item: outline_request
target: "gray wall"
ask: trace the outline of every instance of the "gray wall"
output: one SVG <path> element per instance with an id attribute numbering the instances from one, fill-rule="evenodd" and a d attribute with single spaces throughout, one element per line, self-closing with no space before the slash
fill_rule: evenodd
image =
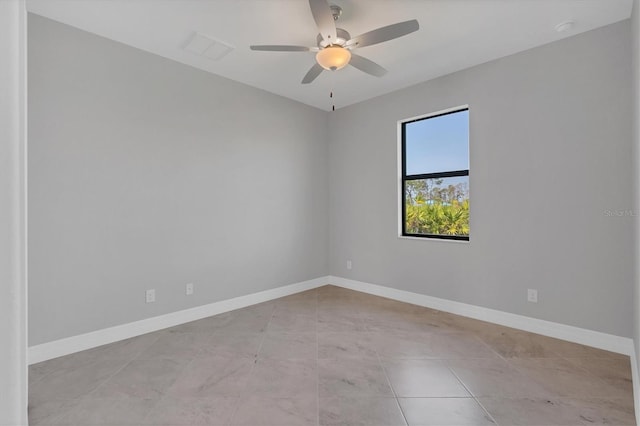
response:
<path id="1" fill-rule="evenodd" d="M 632 336 L 633 248 L 632 218 L 605 215 L 606 211 L 632 209 L 631 74 L 629 22 L 620 23 L 453 74 L 328 114 L 321 111 L 32 15 L 29 22 L 30 206 L 30 345 L 330 274 L 625 336 Z M 471 243 L 398 239 L 397 120 L 464 104 L 471 107 Z M 157 288 L 157 303 L 144 304 L 144 289 Z M 539 304 L 526 303 L 526 288 L 539 289 Z M 194 281 L 197 294 L 186 298 L 183 285 Z M 346 270 L 346 259 L 353 259 L 353 271 Z"/>
<path id="2" fill-rule="evenodd" d="M 334 275 L 628 337 L 632 336 L 633 286 L 633 221 L 631 217 L 610 217 L 604 211 L 632 209 L 631 76 L 631 37 L 629 21 L 625 21 L 437 79 L 343 109 L 330 116 L 329 172 L 330 180 L 330 269 Z M 398 239 L 397 121 L 465 104 L 470 104 L 470 149 L 471 243 Z M 539 289 L 539 304 L 527 303 L 527 288 Z M 346 259 L 353 259 L 353 270 L 346 270 Z"/>
<path id="3" fill-rule="evenodd" d="M 322 276 L 328 275 L 327 146 L 327 113 L 190 67 L 30 14 L 29 19 L 29 247 L 30 278 L 29 299 L 29 344 L 36 344 Z M 144 294 L 146 288 L 156 288 L 157 303 L 144 304 Z M 195 296 L 185 297 L 185 283 L 195 282 Z"/>

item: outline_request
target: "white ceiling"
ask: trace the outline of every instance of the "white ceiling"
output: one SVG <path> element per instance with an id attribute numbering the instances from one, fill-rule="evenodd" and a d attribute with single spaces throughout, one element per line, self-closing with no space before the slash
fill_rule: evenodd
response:
<path id="1" fill-rule="evenodd" d="M 389 42 L 358 49 L 357 53 L 382 65 L 389 71 L 383 78 L 373 77 L 351 67 L 334 72 L 324 72 L 311 84 L 303 85 L 299 82 L 315 61 L 314 54 L 307 52 L 261 52 L 248 50 L 251 44 L 286 44 L 314 46 L 317 32 L 307 0 L 28 0 L 28 9 L 32 12 L 185 64 L 326 110 L 342 107 L 462 69 L 629 18 L 633 0 L 329 0 L 343 8 L 343 14 L 337 24 L 355 36 L 382 26 L 417 18 L 421 27 L 419 31 Z M 196 30 L 236 48 L 217 62 L 186 51 L 182 48 Z M 555 29 L 556 24 L 573 19 L 576 25 L 570 31 L 558 33 Z M 335 95 L 333 101 L 328 96 L 332 90 Z"/>

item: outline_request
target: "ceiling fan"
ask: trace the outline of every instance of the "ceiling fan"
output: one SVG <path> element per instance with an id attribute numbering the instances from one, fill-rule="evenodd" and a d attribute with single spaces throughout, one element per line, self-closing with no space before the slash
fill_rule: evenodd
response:
<path id="1" fill-rule="evenodd" d="M 309 84 L 318 77 L 323 70 L 330 70 L 334 71 L 342 68 L 349 64 L 366 73 L 380 78 L 387 72 L 383 67 L 372 61 L 352 52 L 353 49 L 372 45 L 398 38 L 418 30 L 419 26 L 418 20 L 411 20 L 390 25 L 370 31 L 352 38 L 347 31 L 341 28 L 337 28 L 335 22 L 343 12 L 339 6 L 329 4 L 327 0 L 309 0 L 310 9 L 319 31 L 317 38 L 317 46 L 312 47 L 285 45 L 251 45 L 249 49 L 257 51 L 304 52 L 316 52 L 316 62 L 302 79 L 302 84 Z"/>

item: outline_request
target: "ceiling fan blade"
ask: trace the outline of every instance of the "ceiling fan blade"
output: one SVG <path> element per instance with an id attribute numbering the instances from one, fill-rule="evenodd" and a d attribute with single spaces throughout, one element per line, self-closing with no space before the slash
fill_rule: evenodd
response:
<path id="1" fill-rule="evenodd" d="M 276 51 L 299 52 L 307 52 L 311 50 L 311 48 L 303 46 L 278 45 L 251 45 L 249 49 L 256 51 Z"/>
<path id="2" fill-rule="evenodd" d="M 315 22 L 322 37 L 327 43 L 332 44 L 337 39 L 336 26 L 331 9 L 327 0 L 309 0 L 310 9 Z"/>
<path id="3" fill-rule="evenodd" d="M 318 63 L 315 63 L 311 68 L 304 77 L 301 83 L 304 84 L 308 84 L 315 80 L 320 73 L 324 70 Z"/>
<path id="4" fill-rule="evenodd" d="M 417 20 L 410 20 L 408 21 L 402 22 L 379 28 L 352 38 L 346 43 L 346 47 L 363 47 L 372 45 L 398 38 L 418 30 L 419 28 L 419 24 Z"/>
<path id="5" fill-rule="evenodd" d="M 361 56 L 351 53 L 351 59 L 349 64 L 362 71 L 366 73 L 377 77 L 381 77 L 387 73 L 386 69 L 374 62 Z"/>

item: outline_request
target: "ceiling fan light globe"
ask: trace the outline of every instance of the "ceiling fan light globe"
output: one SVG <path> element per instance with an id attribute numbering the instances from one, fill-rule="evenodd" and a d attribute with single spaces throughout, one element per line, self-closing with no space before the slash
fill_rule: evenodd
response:
<path id="1" fill-rule="evenodd" d="M 316 55 L 316 59 L 319 65 L 323 67 L 324 69 L 333 71 L 341 69 L 348 65 L 351 58 L 351 54 L 349 50 L 339 46 L 329 46 L 319 51 Z"/>

